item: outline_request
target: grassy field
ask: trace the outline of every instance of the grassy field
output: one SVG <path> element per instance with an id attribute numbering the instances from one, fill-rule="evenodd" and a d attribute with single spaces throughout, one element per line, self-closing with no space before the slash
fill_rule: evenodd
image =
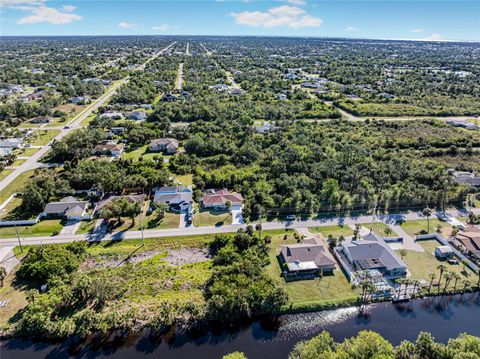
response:
<path id="1" fill-rule="evenodd" d="M 422 279 L 429 283 L 430 281 L 429 275 L 433 274 L 437 275 L 435 281 L 438 281 L 440 271 L 436 268 L 440 265 L 445 265 L 447 271 L 453 273 L 457 273 L 461 278 L 458 282 L 457 288 L 463 287 L 462 280 L 469 280 L 472 284 L 476 282 L 476 277 L 470 269 L 464 267 L 461 263 L 457 264 L 450 264 L 446 261 L 440 260 L 435 257 L 434 252 L 435 248 L 441 244 L 435 240 L 417 241 L 425 250 L 425 252 L 407 251 L 403 259 L 407 264 L 409 272 L 411 273 L 411 279 L 422 280 Z M 453 288 L 454 283 L 453 279 L 448 288 Z M 442 283 L 445 283 L 444 279 L 442 277 Z"/>
<path id="2" fill-rule="evenodd" d="M 269 247 L 270 264 L 265 269 L 269 275 L 277 285 L 284 288 L 288 295 L 290 304 L 294 307 L 298 307 L 307 306 L 312 303 L 319 304 L 326 306 L 337 304 L 346 301 L 354 301 L 358 295 L 358 291 L 352 288 L 346 277 L 340 269 L 335 270 L 333 274 L 316 279 L 287 282 L 281 276 L 281 269 L 277 259 L 278 252 L 282 245 L 296 243 L 292 231 L 287 231 L 280 230 L 278 231 L 270 231 L 271 233 L 265 232 L 272 235 L 272 241 Z M 286 234 L 287 239 L 284 239 Z"/>
<path id="3" fill-rule="evenodd" d="M 81 122 L 80 124 L 83 126 L 88 126 L 91 121 L 96 117 L 96 114 L 92 114 L 90 115 L 82 121 Z"/>
<path id="4" fill-rule="evenodd" d="M 428 229 L 428 220 L 409 220 L 405 221 L 401 224 L 401 228 L 408 234 L 412 236 L 418 233 L 423 230 L 432 233 L 436 232 L 437 226 L 441 225 L 441 233 L 444 235 L 450 235 L 452 228 L 450 225 L 435 218 L 430 218 L 430 224 Z"/>
<path id="5" fill-rule="evenodd" d="M 144 216 L 143 222 L 145 229 L 161 229 L 174 228 L 178 228 L 180 224 L 180 216 L 178 213 L 166 212 L 161 220 L 157 222 L 156 216 L 157 216 L 155 212 L 149 216 Z M 136 230 L 140 230 L 141 225 L 140 224 L 140 220 L 137 216 L 135 227 L 132 229 Z"/>
<path id="6" fill-rule="evenodd" d="M 17 192 L 21 191 L 21 190 L 28 179 L 33 176 L 34 170 L 30 170 L 22 173 L 13 181 L 2 190 L 0 192 L 0 203 L 2 203 L 9 197 L 14 193 Z"/>
<path id="7" fill-rule="evenodd" d="M 63 227 L 60 220 L 43 220 L 32 226 L 18 226 L 16 227 L 20 236 L 22 237 L 41 236 L 50 236 L 56 231 L 60 232 Z M 0 237 L 5 238 L 11 238 L 17 236 L 15 227 L 0 227 Z"/>
<path id="8" fill-rule="evenodd" d="M 42 146 L 47 144 L 56 136 L 60 133 L 60 130 L 50 129 L 41 129 L 43 130 L 34 131 L 34 133 L 27 142 L 34 146 Z"/>
<path id="9" fill-rule="evenodd" d="M 76 233 L 77 234 L 86 234 L 91 232 L 95 226 L 95 220 L 90 220 L 92 221 L 82 221 Z"/>
<path id="10" fill-rule="evenodd" d="M 26 160 L 24 159 L 16 159 L 14 163 L 10 166 L 15 167 L 17 167 L 23 164 Z"/>
<path id="11" fill-rule="evenodd" d="M 313 233 L 321 233 L 326 239 L 330 234 L 334 237 L 338 237 L 342 235 L 344 236 L 344 237 L 353 235 L 353 230 L 347 225 L 335 225 L 331 226 L 319 226 L 308 229 Z"/>
<path id="12" fill-rule="evenodd" d="M 132 151 L 123 153 L 122 156 L 125 159 L 131 159 L 135 161 L 139 160 L 139 158 L 147 159 L 151 159 L 154 157 L 162 157 L 162 153 L 154 153 L 148 152 L 148 145 L 144 145 L 144 146 L 138 148 Z"/>
<path id="13" fill-rule="evenodd" d="M 6 169 L 0 172 L 0 180 L 2 180 L 6 177 L 11 173 L 13 172 L 13 169 Z"/>
<path id="14" fill-rule="evenodd" d="M 232 217 L 230 213 L 226 211 L 220 211 L 208 210 L 202 209 L 194 214 L 194 226 L 206 226 L 223 225 L 227 225 L 232 223 Z"/>
<path id="15" fill-rule="evenodd" d="M 9 300 L 8 305 L 0 310 L 0 327 L 7 322 L 7 320 L 11 317 L 16 313 L 27 305 L 26 292 L 15 281 L 15 273 L 10 273 L 4 281 L 4 285 L 0 289 L 0 300 Z"/>

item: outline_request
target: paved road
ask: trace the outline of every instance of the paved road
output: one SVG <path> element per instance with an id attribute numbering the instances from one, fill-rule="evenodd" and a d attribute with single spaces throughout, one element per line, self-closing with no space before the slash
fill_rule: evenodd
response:
<path id="1" fill-rule="evenodd" d="M 101 106 L 113 96 L 118 88 L 129 81 L 130 77 L 128 76 L 116 82 L 99 98 L 71 120 L 67 125 L 68 128 L 62 128 L 59 134 L 46 145 L 40 148 L 41 149 L 31 156 L 25 162 L 19 166 L 11 173 L 0 182 L 0 191 L 17 178 L 22 173 L 29 170 L 37 168 L 42 166 L 42 164 L 38 162 L 40 158 L 46 154 L 50 150 L 52 142 L 60 140 L 71 132 L 81 127 L 81 122 L 87 118 L 93 112 Z M 139 71 L 144 69 L 146 65 L 162 54 L 165 51 L 175 44 L 175 42 L 156 53 L 133 71 Z"/>
<path id="2" fill-rule="evenodd" d="M 213 53 L 213 52 L 208 50 L 203 44 L 200 44 L 202 48 L 203 48 L 206 53 L 207 56 L 211 56 Z"/>
<path id="3" fill-rule="evenodd" d="M 408 212 L 406 213 L 384 215 L 373 215 L 351 216 L 289 221 L 278 221 L 262 223 L 262 228 L 266 230 L 304 228 L 320 226 L 328 226 L 340 224 L 351 225 L 358 223 L 363 223 L 382 222 L 388 224 L 393 224 L 399 220 L 426 219 L 420 212 Z M 127 231 L 110 234 L 91 235 L 91 234 L 49 236 L 41 237 L 29 237 L 21 238 L 22 243 L 26 245 L 59 243 L 66 243 L 78 240 L 100 241 L 105 240 L 119 240 L 136 239 L 141 238 L 141 231 Z M 235 232 L 240 228 L 245 228 L 247 224 L 239 224 L 237 225 L 226 225 L 219 227 L 212 226 L 180 228 L 153 230 L 144 230 L 144 238 L 154 238 L 223 233 Z M 7 246 L 14 246 L 18 244 L 17 238 L 0 238 L 0 248 Z M 453 217 L 463 216 L 466 214 L 466 210 L 452 210 L 446 212 Z M 480 213 L 480 208 L 475 210 Z"/>

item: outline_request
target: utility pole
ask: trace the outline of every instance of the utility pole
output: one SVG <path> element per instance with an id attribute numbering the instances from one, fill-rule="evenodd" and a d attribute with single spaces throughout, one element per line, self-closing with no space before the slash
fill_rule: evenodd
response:
<path id="1" fill-rule="evenodd" d="M 19 234 L 17 226 L 15 224 L 15 229 L 19 245 L 21 252 L 22 254 L 23 252 L 23 248 L 21 243 Z"/>

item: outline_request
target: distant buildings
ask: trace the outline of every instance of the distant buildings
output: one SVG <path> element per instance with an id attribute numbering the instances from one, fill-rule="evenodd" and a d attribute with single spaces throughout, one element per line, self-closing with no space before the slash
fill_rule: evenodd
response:
<path id="1" fill-rule="evenodd" d="M 0 139 L 0 148 L 4 148 L 11 149 L 11 150 L 20 148 L 22 145 L 22 139 L 18 138 L 9 138 L 5 139 Z"/>
<path id="2" fill-rule="evenodd" d="M 479 126 L 464 119 L 448 119 L 446 122 L 447 124 L 455 127 L 459 127 L 464 128 L 470 130 L 475 130 L 479 129 Z"/>
<path id="3" fill-rule="evenodd" d="M 76 96 L 78 97 L 73 97 L 68 99 L 69 102 L 74 104 L 78 104 L 84 102 L 85 100 L 86 99 L 82 96 Z"/>
<path id="4" fill-rule="evenodd" d="M 227 207 L 227 202 L 230 202 L 231 209 L 240 209 L 243 203 L 243 198 L 241 194 L 235 192 L 231 192 L 226 189 L 219 190 L 215 190 L 211 189 L 206 191 L 202 197 L 200 201 L 203 208 L 226 209 Z"/>
<path id="5" fill-rule="evenodd" d="M 463 252 L 473 257 L 480 262 L 480 225 L 467 225 L 465 230 L 461 231 L 454 237 L 453 244 L 457 247 Z"/>
<path id="6" fill-rule="evenodd" d="M 109 141 L 104 141 L 104 142 L 98 145 L 93 149 L 92 154 L 96 156 L 104 156 L 109 155 L 115 157 L 119 156 L 123 153 L 124 149 L 124 145 Z"/>
<path id="7" fill-rule="evenodd" d="M 454 181 L 460 184 L 465 184 L 473 186 L 480 186 L 480 177 L 473 173 L 464 171 L 451 171 Z"/>
<path id="8" fill-rule="evenodd" d="M 31 119 L 30 122 L 34 124 L 43 124 L 48 123 L 52 121 L 52 118 L 47 116 L 38 116 Z"/>
<path id="9" fill-rule="evenodd" d="M 143 111 L 135 111 L 128 114 L 127 119 L 129 119 L 137 121 L 142 121 L 146 119 L 147 117 L 146 113 Z"/>
<path id="10" fill-rule="evenodd" d="M 123 114 L 120 112 L 104 112 L 106 113 L 102 113 L 99 117 L 101 119 L 105 119 L 118 120 L 123 118 Z"/>

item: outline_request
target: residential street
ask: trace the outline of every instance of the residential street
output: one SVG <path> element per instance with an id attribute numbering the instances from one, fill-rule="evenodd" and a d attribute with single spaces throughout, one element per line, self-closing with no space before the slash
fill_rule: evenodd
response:
<path id="1" fill-rule="evenodd" d="M 288 221 L 275 221 L 262 223 L 263 230 L 306 228 L 320 226 L 329 226 L 341 224 L 348 225 L 353 225 L 357 223 L 363 223 L 382 222 L 388 225 L 393 225 L 400 220 L 405 220 L 426 219 L 420 212 L 408 212 L 404 213 L 383 215 L 370 215 L 339 217 L 334 217 L 315 219 Z M 105 240 L 118 240 L 137 239 L 141 238 L 141 231 L 128 231 L 109 234 L 104 234 L 102 230 L 99 234 L 64 235 L 41 237 L 29 237 L 21 238 L 22 244 L 27 245 L 59 243 L 66 243 L 78 240 L 100 241 Z M 219 227 L 213 226 L 180 228 L 152 230 L 144 230 L 144 238 L 151 238 L 170 237 L 194 235 L 211 234 L 235 232 L 240 228 L 245 228 L 247 224 L 239 224 L 235 225 L 226 225 Z M 18 238 L 0 238 L 0 248 L 18 245 Z M 445 212 L 453 217 L 464 216 L 468 212 L 465 210 L 450 210 Z M 474 213 L 479 213 L 480 209 L 474 209 Z M 431 218 L 436 217 L 433 213 Z"/>
<path id="2" fill-rule="evenodd" d="M 70 121 L 65 127 L 61 129 L 61 132 L 46 145 L 42 147 L 11 173 L 2 180 L 0 182 L 0 191 L 17 178 L 21 173 L 38 168 L 44 165 L 38 161 L 50 150 L 52 142 L 60 140 L 71 132 L 81 127 L 81 122 L 87 118 L 93 112 L 101 106 L 113 96 L 119 87 L 129 81 L 130 76 L 128 76 L 118 81 L 112 86 L 100 97 Z M 143 70 L 146 64 L 162 54 L 165 51 L 175 44 L 174 42 L 158 52 L 137 68 L 136 70 Z"/>

